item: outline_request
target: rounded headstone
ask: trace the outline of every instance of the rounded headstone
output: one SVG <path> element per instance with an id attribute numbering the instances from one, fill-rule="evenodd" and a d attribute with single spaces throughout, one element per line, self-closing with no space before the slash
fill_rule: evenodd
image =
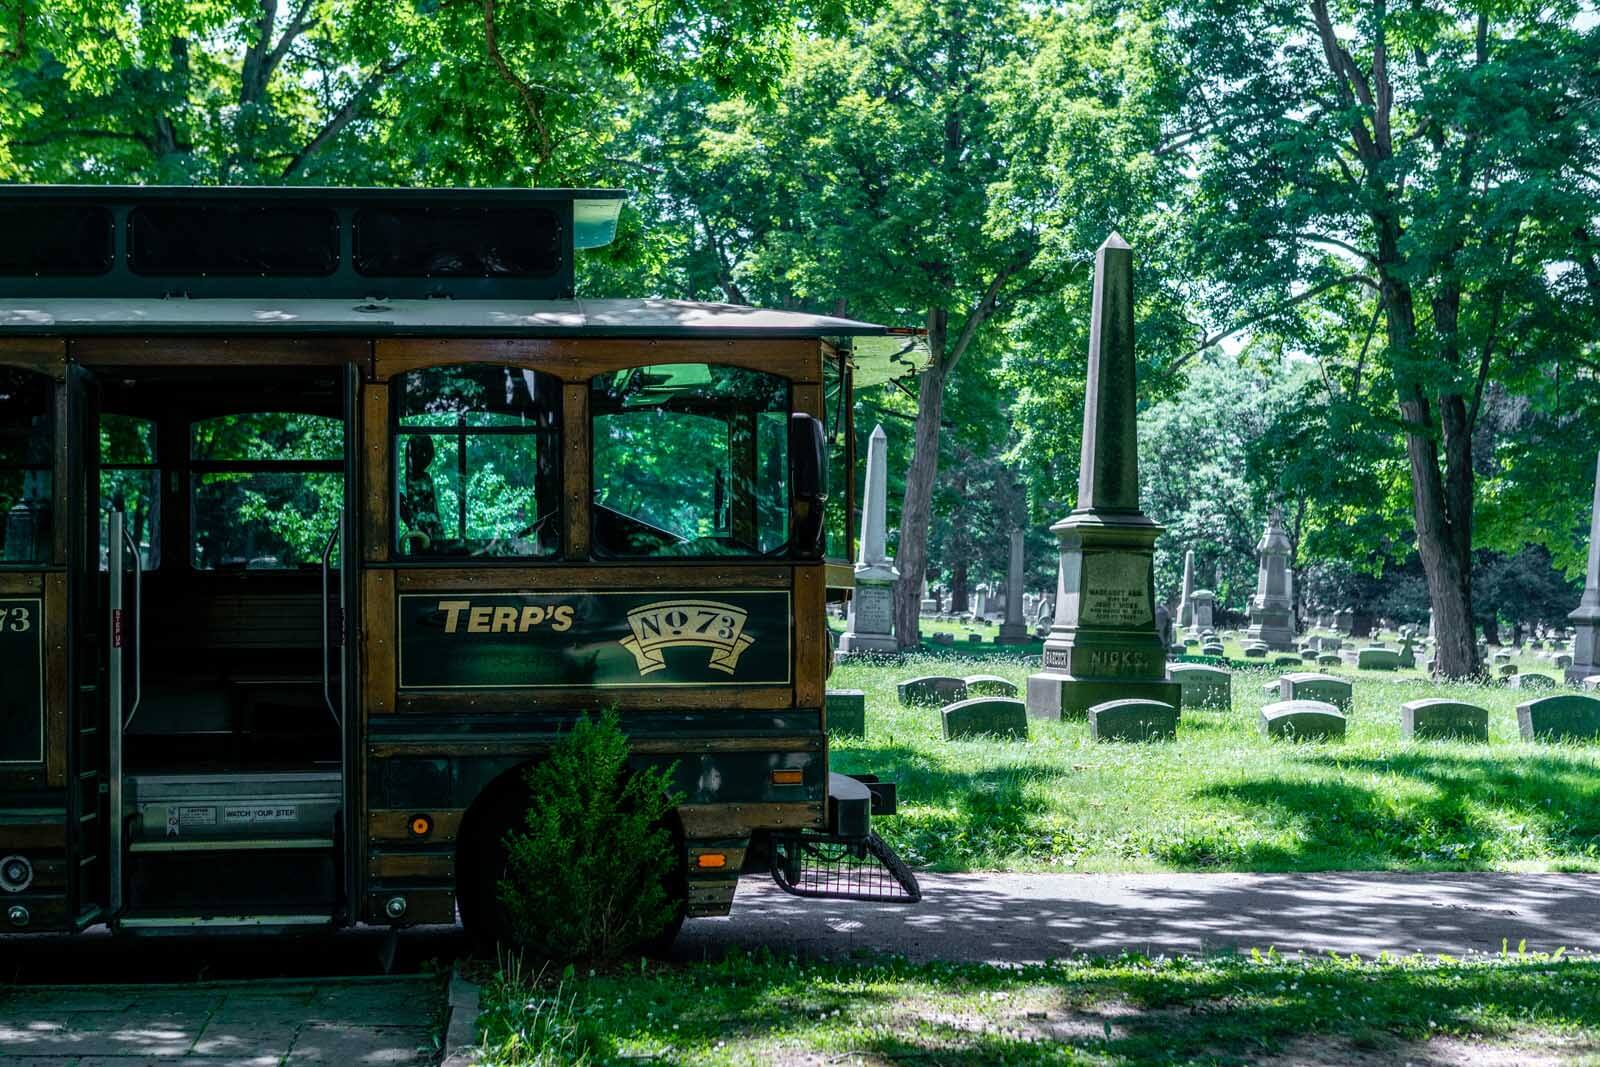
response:
<path id="1" fill-rule="evenodd" d="M 1330 704 L 1347 712 L 1353 704 L 1353 687 L 1351 681 L 1326 674 L 1301 672 L 1286 674 L 1279 681 L 1279 695 L 1283 701 L 1308 700 L 1319 701 Z"/>
<path id="2" fill-rule="evenodd" d="M 1400 657 L 1397 651 L 1380 647 L 1372 646 L 1357 650 L 1356 665 L 1358 669 L 1369 670 L 1398 670 L 1400 666 Z"/>
<path id="3" fill-rule="evenodd" d="M 1563 694 L 1539 698 L 1518 704 L 1517 713 L 1519 728 L 1523 740 L 1593 740 L 1600 736 L 1600 699 L 1576 694 Z"/>
<path id="4" fill-rule="evenodd" d="M 1329 667 L 1335 667 L 1343 665 L 1343 660 L 1337 653 L 1321 653 L 1316 658 L 1316 662 L 1318 666 Z"/>
<path id="5" fill-rule="evenodd" d="M 1512 677 L 1518 673 L 1518 668 L 1516 664 L 1507 662 L 1498 664 L 1496 668 L 1496 673 L 1499 677 L 1506 678 Z"/>
<path id="6" fill-rule="evenodd" d="M 992 696 L 1015 697 L 1019 691 L 1016 684 L 1002 677 L 990 674 L 968 675 L 964 680 L 967 694 L 971 696 Z"/>
<path id="7" fill-rule="evenodd" d="M 1553 689 L 1557 687 L 1557 681 L 1550 676 L 1536 673 L 1528 673 L 1526 674 L 1519 674 L 1509 677 L 1506 682 L 1507 688 L 1523 691 Z"/>
<path id="8" fill-rule="evenodd" d="M 1102 703 L 1089 708 L 1087 714 L 1091 739 L 1097 741 L 1126 741 L 1139 742 L 1170 740 L 1175 739 L 1178 711 L 1173 705 L 1151 699 L 1129 698 Z"/>
<path id="9" fill-rule="evenodd" d="M 937 675 L 927 675 L 906 680 L 897 684 L 898 701 L 904 705 L 939 705 L 964 700 L 967 696 L 965 681 L 956 677 Z"/>
<path id="10" fill-rule="evenodd" d="M 1453 740 L 1488 741 L 1488 710 L 1479 706 L 1444 698 L 1425 698 L 1404 703 L 1401 707 L 1402 736 L 1419 740 L 1446 739 Z"/>
<path id="11" fill-rule="evenodd" d="M 1244 647 L 1243 653 L 1246 658 L 1256 658 L 1265 659 L 1270 650 L 1266 644 L 1252 644 Z"/>
<path id="12" fill-rule="evenodd" d="M 1271 738 L 1289 738 L 1299 740 L 1318 740 L 1341 739 L 1345 736 L 1346 718 L 1335 706 L 1322 701 L 1306 700 L 1281 701 L 1265 706 L 1261 712 L 1262 733 Z"/>
<path id="13" fill-rule="evenodd" d="M 975 697 L 946 705 L 941 712 L 944 739 L 948 741 L 987 736 L 1008 740 L 1028 740 L 1026 704 L 1020 700 L 1002 697 Z"/>

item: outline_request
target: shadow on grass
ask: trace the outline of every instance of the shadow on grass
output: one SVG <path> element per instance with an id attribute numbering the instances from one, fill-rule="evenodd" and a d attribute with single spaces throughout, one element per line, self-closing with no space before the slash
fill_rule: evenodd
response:
<path id="1" fill-rule="evenodd" d="M 1415 751 L 1380 757 L 1351 757 L 1326 752 L 1302 757 L 1301 764 L 1340 775 L 1338 780 L 1265 777 L 1216 784 L 1197 791 L 1196 800 L 1225 804 L 1297 830 L 1294 848 L 1262 841 L 1208 840 L 1205 834 L 1176 843 L 1161 857 L 1175 865 L 1195 869 L 1225 867 L 1263 871 L 1410 868 L 1472 870 L 1520 859 L 1563 857 L 1571 859 L 1600 859 L 1600 774 L 1593 765 L 1552 752 L 1517 761 L 1504 756 L 1471 756 Z M 1429 787 L 1425 790 L 1386 791 L 1382 784 L 1397 775 Z"/>
<path id="2" fill-rule="evenodd" d="M 1404 1050 L 1411 1063 L 1433 1062 L 1417 1043 L 1442 1032 L 1488 1042 L 1531 1032 L 1563 1032 L 1592 1051 L 1600 1012 L 1600 966 L 1543 959 L 1455 965 L 1414 960 L 1387 964 L 1320 961 L 1302 965 L 1232 959 L 1151 961 L 1137 957 L 1014 969 L 883 960 L 819 963 L 757 953 L 637 975 L 590 978 L 567 988 L 585 1049 L 604 1063 L 647 1057 L 655 1063 L 753 1062 L 774 1057 L 816 1063 L 818 1053 L 839 1060 L 965 1064 L 1208 1062 L 1247 1063 L 1313 1038 L 1377 1052 Z"/>

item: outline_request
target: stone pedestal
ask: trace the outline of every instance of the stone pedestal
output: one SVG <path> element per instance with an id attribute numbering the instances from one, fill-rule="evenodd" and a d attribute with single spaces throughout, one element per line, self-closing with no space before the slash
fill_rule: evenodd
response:
<path id="1" fill-rule="evenodd" d="M 1194 607 L 1193 628 L 1197 633 L 1204 633 L 1214 629 L 1214 602 L 1215 596 L 1213 591 L 1201 589 L 1193 592 L 1192 597 Z"/>
<path id="2" fill-rule="evenodd" d="M 1032 718 L 1084 716 L 1090 707 L 1121 699 L 1148 699 L 1179 707 L 1181 687 L 1165 678 L 1165 649 L 1156 628 L 1153 582 L 1153 546 L 1162 529 L 1139 511 L 1135 401 L 1136 397 L 1131 249 L 1114 233 L 1097 251 L 1077 508 L 1051 527 L 1060 547 L 1055 617 L 1043 650 L 1042 670 L 1027 679 L 1027 709 Z"/>
<path id="3" fill-rule="evenodd" d="M 1024 578 L 1024 535 L 1022 529 L 1012 531 L 1008 564 L 1005 609 L 1005 618 L 995 638 L 996 644 L 1023 644 L 1030 640 L 1024 618 L 1022 589 Z"/>
<path id="4" fill-rule="evenodd" d="M 849 604 L 846 633 L 839 638 L 838 657 L 869 653 L 881 654 L 898 652 L 898 643 L 894 634 L 893 596 L 899 574 L 886 552 L 886 503 L 887 481 L 886 435 L 882 427 L 877 426 L 869 439 L 860 546 L 854 572 L 854 588 Z"/>
<path id="5" fill-rule="evenodd" d="M 1250 604 L 1250 625 L 1246 632 L 1246 642 L 1261 642 L 1274 651 L 1287 651 L 1293 648 L 1295 632 L 1288 560 L 1292 549 L 1282 524 L 1281 512 L 1275 507 L 1271 513 L 1266 531 L 1257 546 L 1259 559 L 1257 591 Z"/>
<path id="6" fill-rule="evenodd" d="M 1565 668 L 1565 681 L 1571 685 L 1582 685 L 1585 678 L 1600 673 L 1600 462 L 1597 462 L 1585 587 L 1579 605 L 1568 617 L 1575 629 L 1572 645 L 1572 663 Z"/>

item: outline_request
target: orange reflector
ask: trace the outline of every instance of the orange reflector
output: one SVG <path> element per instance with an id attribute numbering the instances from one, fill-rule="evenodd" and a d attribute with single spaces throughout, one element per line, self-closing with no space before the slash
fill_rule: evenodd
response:
<path id="1" fill-rule="evenodd" d="M 409 828 L 412 835 L 416 837 L 424 837 L 431 833 L 433 826 L 431 817 L 424 815 L 416 815 L 411 819 Z"/>
<path id="2" fill-rule="evenodd" d="M 803 772 L 798 769 L 781 769 L 772 771 L 771 778 L 772 783 L 776 785 L 800 785 L 803 781 Z"/>
<path id="3" fill-rule="evenodd" d="M 727 856 L 722 853 L 701 853 L 696 856 L 696 866 L 701 869 L 720 869 L 727 866 Z"/>

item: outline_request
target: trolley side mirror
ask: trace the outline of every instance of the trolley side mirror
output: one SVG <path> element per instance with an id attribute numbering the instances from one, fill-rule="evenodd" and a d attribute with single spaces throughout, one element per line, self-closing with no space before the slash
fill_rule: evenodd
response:
<path id="1" fill-rule="evenodd" d="M 826 435 L 822 421 L 810 414 L 796 413 L 791 415 L 789 427 L 790 478 L 793 505 L 791 521 L 793 556 L 800 559 L 816 560 L 824 557 L 826 535 L 824 517 L 828 491 L 828 459 Z"/>

